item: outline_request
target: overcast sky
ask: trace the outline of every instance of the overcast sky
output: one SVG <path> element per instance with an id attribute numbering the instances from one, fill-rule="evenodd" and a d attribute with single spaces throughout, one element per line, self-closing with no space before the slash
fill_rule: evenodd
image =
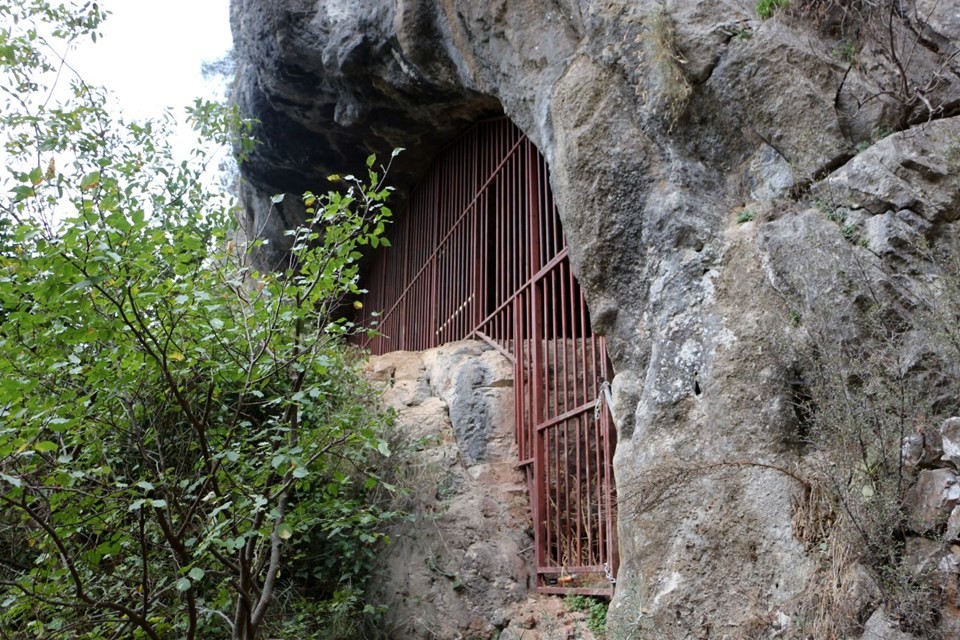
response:
<path id="1" fill-rule="evenodd" d="M 123 114 L 129 117 L 143 117 L 157 115 L 167 107 L 175 107 L 178 114 L 199 95 L 211 97 L 216 88 L 202 78 L 200 68 L 202 61 L 220 59 L 232 46 L 229 24 L 229 0 L 100 0 L 101 7 L 112 13 L 103 25 L 103 36 L 96 44 L 84 43 L 67 58 L 87 82 L 106 86 L 120 103 Z"/>

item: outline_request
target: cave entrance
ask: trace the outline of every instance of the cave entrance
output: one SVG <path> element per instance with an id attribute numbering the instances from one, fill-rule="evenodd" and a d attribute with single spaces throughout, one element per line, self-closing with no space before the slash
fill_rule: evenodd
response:
<path id="1" fill-rule="evenodd" d="M 614 483 L 612 465 L 616 434 L 603 395 L 611 372 L 603 338 L 592 333 L 586 303 L 568 262 L 568 250 L 551 192 L 546 162 L 532 143 L 505 117 L 479 123 L 442 152 L 411 195 L 405 213 L 398 217 L 390 235 L 392 247 L 379 253 L 365 284 L 369 292 L 363 300 L 364 326 L 376 325 L 381 335 L 360 342 L 375 355 L 398 350 L 422 350 L 465 338 L 483 339 L 507 357 L 514 365 L 516 436 L 520 465 L 525 471 L 530 489 L 538 587 L 541 592 L 610 595 L 617 566 Z"/>

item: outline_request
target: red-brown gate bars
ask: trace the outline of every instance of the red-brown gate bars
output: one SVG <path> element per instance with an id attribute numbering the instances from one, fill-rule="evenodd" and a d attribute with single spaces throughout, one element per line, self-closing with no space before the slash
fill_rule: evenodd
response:
<path id="1" fill-rule="evenodd" d="M 569 265 L 567 247 L 550 189 L 546 163 L 533 144 L 506 117 L 480 123 L 443 151 L 415 190 L 391 234 L 392 248 L 379 253 L 367 279 L 361 322 L 366 326 L 376 325 L 380 335 L 360 342 L 375 354 L 398 350 L 422 350 L 467 337 L 485 340 L 505 355 L 514 365 L 518 454 L 530 486 L 539 591 L 610 596 L 617 566 L 615 527 L 615 494 L 612 465 L 616 434 L 603 399 L 604 382 L 611 375 L 603 338 L 593 334 L 584 298 Z"/>

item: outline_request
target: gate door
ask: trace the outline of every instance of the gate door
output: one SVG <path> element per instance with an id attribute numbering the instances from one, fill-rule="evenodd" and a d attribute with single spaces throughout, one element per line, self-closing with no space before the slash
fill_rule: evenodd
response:
<path id="1" fill-rule="evenodd" d="M 412 194 L 406 212 L 398 218 L 391 235 L 392 248 L 380 252 L 368 278 L 361 322 L 378 328 L 380 335 L 360 341 L 376 355 L 397 350 L 421 350 L 464 338 L 483 339 L 513 362 L 516 397 L 516 435 L 520 465 L 525 471 L 530 489 L 539 591 L 610 595 L 617 566 L 615 530 L 615 498 L 612 464 L 616 435 L 603 397 L 605 382 L 611 375 L 603 338 L 592 333 L 585 300 L 568 263 L 568 251 L 550 189 L 546 164 L 534 146 L 506 117 L 481 123 L 444 151 Z"/>

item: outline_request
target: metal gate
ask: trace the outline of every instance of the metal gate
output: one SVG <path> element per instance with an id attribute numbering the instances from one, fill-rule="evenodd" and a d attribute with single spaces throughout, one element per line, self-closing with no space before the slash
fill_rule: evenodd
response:
<path id="1" fill-rule="evenodd" d="M 399 216 L 391 235 L 392 248 L 381 252 L 368 277 L 361 321 L 381 334 L 360 343 L 376 354 L 399 350 L 422 350 L 460 339 L 479 338 L 494 346 L 513 363 L 516 395 L 516 436 L 521 467 L 525 470 L 531 494 L 539 591 L 609 595 L 617 565 L 615 530 L 615 497 L 612 464 L 616 435 L 604 402 L 598 402 L 610 371 L 603 338 L 592 333 L 585 301 L 567 260 L 568 251 L 550 189 L 546 164 L 533 144 L 506 118 L 480 123 L 442 153 L 412 195 L 405 213 Z"/>

